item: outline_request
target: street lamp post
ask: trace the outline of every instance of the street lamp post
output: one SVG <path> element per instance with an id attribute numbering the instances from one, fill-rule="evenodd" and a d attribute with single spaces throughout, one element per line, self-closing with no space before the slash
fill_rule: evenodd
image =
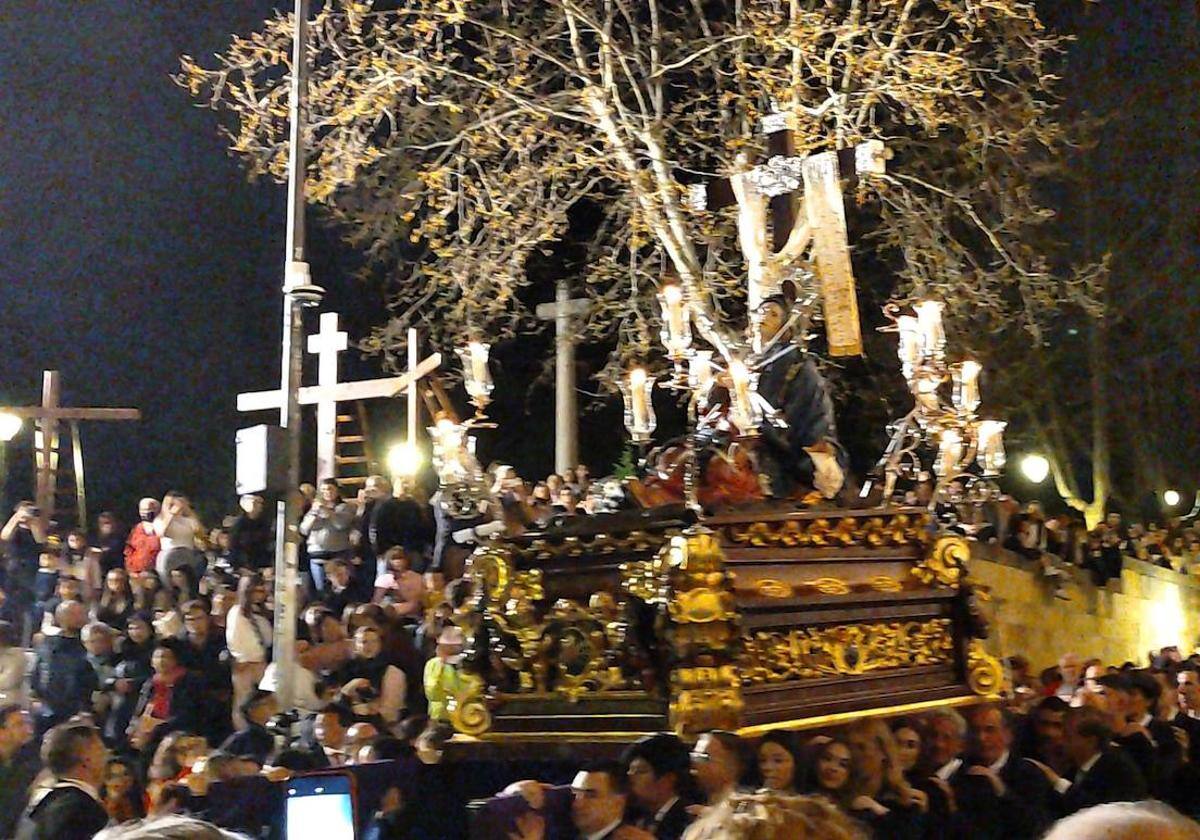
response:
<path id="1" fill-rule="evenodd" d="M 281 708 L 290 708 L 293 696 L 298 576 L 299 536 L 298 532 L 301 434 L 299 388 L 301 383 L 303 339 L 303 307 L 319 305 L 324 290 L 312 284 L 306 257 L 305 228 L 305 125 L 308 70 L 307 43 L 309 0 L 295 0 L 292 66 L 289 106 L 290 123 L 285 276 L 283 301 L 281 371 L 281 405 L 280 424 L 286 431 L 287 487 L 282 499 L 277 501 L 274 600 L 273 660 L 277 669 L 277 697 Z"/>

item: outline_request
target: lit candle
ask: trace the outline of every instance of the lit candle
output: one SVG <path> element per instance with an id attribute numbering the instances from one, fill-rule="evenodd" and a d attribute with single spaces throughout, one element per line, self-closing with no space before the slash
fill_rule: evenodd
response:
<path id="1" fill-rule="evenodd" d="M 625 399 L 625 422 L 628 430 L 635 441 L 642 442 L 647 441 L 657 425 L 651 402 L 655 378 L 648 375 L 644 368 L 636 367 L 631 370 L 627 383 L 622 385 Z"/>
<path id="2" fill-rule="evenodd" d="M 1006 456 L 1003 440 L 1003 434 L 1007 425 L 1005 421 L 991 420 L 984 420 L 979 423 L 978 430 L 978 444 L 977 461 L 985 475 L 998 475 L 1006 464 Z"/>
<path id="3" fill-rule="evenodd" d="M 754 404 L 752 395 L 753 385 L 753 375 L 748 368 L 742 361 L 735 359 L 730 361 L 728 369 L 732 386 L 732 417 L 734 422 L 744 434 L 756 434 L 759 421 L 758 413 Z"/>
<path id="4" fill-rule="evenodd" d="M 469 342 L 469 351 L 473 377 L 476 383 L 483 384 L 488 378 L 488 367 L 489 345 L 476 341 Z"/>
<path id="5" fill-rule="evenodd" d="M 939 477 L 946 478 L 952 475 L 956 470 L 962 455 L 962 437 L 955 429 L 947 429 L 941 432 L 939 447 L 939 454 L 936 466 Z"/>
<path id="6" fill-rule="evenodd" d="M 689 360 L 689 386 L 702 394 L 706 393 L 710 388 L 714 378 L 712 361 L 713 351 L 709 350 L 697 350 Z"/>
<path id="7" fill-rule="evenodd" d="M 921 337 L 917 318 L 913 316 L 901 315 L 897 320 L 899 340 L 898 353 L 906 379 L 911 379 L 914 368 L 920 363 L 921 351 Z"/>
<path id="8" fill-rule="evenodd" d="M 954 401 L 957 408 L 972 414 L 978 407 L 980 400 L 978 380 L 982 366 L 974 360 L 967 360 L 954 367 Z"/>
<path id="9" fill-rule="evenodd" d="M 661 308 L 664 327 L 661 334 L 661 338 L 671 358 L 676 359 L 682 358 L 691 343 L 690 323 L 687 319 L 682 286 L 676 284 L 671 284 L 663 287 L 658 296 Z"/>
<path id="10" fill-rule="evenodd" d="M 944 355 L 945 337 L 942 319 L 944 304 L 938 301 L 923 301 L 914 306 L 923 345 L 923 351 L 925 358 L 940 362 Z"/>

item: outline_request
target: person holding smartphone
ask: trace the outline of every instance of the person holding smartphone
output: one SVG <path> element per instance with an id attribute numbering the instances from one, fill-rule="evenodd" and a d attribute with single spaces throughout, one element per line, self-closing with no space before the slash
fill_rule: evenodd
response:
<path id="1" fill-rule="evenodd" d="M 5 571 L 3 586 L 8 596 L 12 613 L 20 622 L 19 628 L 22 645 L 28 647 L 33 633 L 41 623 L 40 613 L 35 612 L 35 587 L 39 566 L 39 559 L 46 545 L 47 527 L 41 511 L 33 501 L 22 501 L 15 507 L 14 512 L 0 531 L 0 538 L 5 544 Z"/>

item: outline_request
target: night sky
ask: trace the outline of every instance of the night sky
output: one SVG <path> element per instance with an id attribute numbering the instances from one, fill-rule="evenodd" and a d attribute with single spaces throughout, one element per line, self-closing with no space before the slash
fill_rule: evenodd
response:
<path id="1" fill-rule="evenodd" d="M 0 403 L 35 404 L 44 367 L 62 370 L 64 404 L 138 406 L 143 422 L 85 425 L 90 510 L 113 508 L 128 519 L 136 498 L 177 488 L 195 497 L 209 521 L 233 505 L 233 434 L 239 426 L 271 421 L 271 415 L 237 416 L 234 394 L 275 387 L 278 381 L 284 187 L 249 181 L 216 129 L 216 115 L 200 107 L 168 79 L 183 52 L 205 59 L 228 44 L 229 33 L 250 31 L 278 4 L 256 0 L 142 0 L 5 0 L 0 26 L 0 330 L 5 352 L 0 374 Z M 1128 97 L 1131 114 L 1150 121 L 1114 129 L 1150 144 L 1143 162 L 1163 179 L 1194 175 L 1195 157 L 1176 168 L 1171 139 L 1196 128 L 1174 124 L 1175 133 L 1155 135 L 1154 121 L 1179 119 L 1171 93 L 1195 98 L 1195 45 L 1177 37 L 1181 19 L 1195 25 L 1195 11 L 1186 0 L 1112 1 L 1078 47 L 1090 67 L 1122 83 L 1075 87 L 1078 95 Z M 550 345 L 543 336 L 502 361 L 510 384 L 509 424 L 486 442 L 485 458 L 512 460 L 531 474 L 548 469 L 552 459 L 552 394 L 545 387 L 525 392 Z M 310 225 L 314 280 L 331 290 L 325 307 L 342 312 L 353 341 L 384 315 L 381 290 L 354 285 L 338 272 L 347 255 L 339 253 L 332 232 Z M 28 494 L 31 483 L 31 428 L 10 445 L 9 500 Z M 614 438 L 599 449 L 584 448 L 595 472 L 606 470 L 620 443 Z M 606 428 L 610 439 L 618 416 L 611 408 L 584 420 L 584 436 Z M 374 360 L 343 362 L 343 378 L 379 375 Z M 1125 186 L 1139 213 L 1151 212 L 1148 196 L 1159 187 Z M 1193 419 L 1190 398 L 1172 416 L 1175 424 Z M 1164 55 L 1157 46 L 1170 42 L 1175 52 Z M 1165 240 L 1179 232 L 1151 231 Z M 387 418 L 375 431 L 387 437 Z"/>

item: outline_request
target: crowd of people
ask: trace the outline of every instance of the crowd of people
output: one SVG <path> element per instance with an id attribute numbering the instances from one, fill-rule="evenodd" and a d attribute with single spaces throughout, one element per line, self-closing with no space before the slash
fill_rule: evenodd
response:
<path id="1" fill-rule="evenodd" d="M 0 837 L 89 839 L 106 826 L 184 814 L 222 821 L 206 804 L 212 787 L 248 777 L 287 778 L 292 774 L 404 758 L 436 765 L 451 734 L 452 699 L 464 689 L 462 629 L 454 620 L 470 595 L 462 563 L 490 523 L 448 520 L 441 506 L 373 475 L 356 498 L 345 499 L 334 480 L 303 488 L 302 597 L 291 706 L 279 708 L 272 651 L 274 519 L 258 496 L 242 497 L 239 512 L 209 531 L 181 492 L 139 502 L 139 521 L 127 530 L 109 512 L 98 517 L 94 532 L 57 530 L 31 502 L 21 502 L 0 533 L 6 550 L 0 585 Z M 477 835 L 530 840 L 548 836 L 619 840 L 738 837 L 1037 837 L 1058 818 L 1102 803 L 1157 799 L 1194 818 L 1200 815 L 1200 658 L 1169 649 L 1141 669 L 1064 657 L 1058 667 L 1034 676 L 1018 657 L 1012 663 L 1014 692 L 1004 706 L 935 710 L 920 718 L 872 719 L 807 737 L 778 731 L 751 742 L 721 731 L 705 734 L 692 746 L 671 734 L 651 735 L 629 748 L 619 762 L 583 765 L 567 787 L 523 781 L 482 806 Z M 492 469 L 499 527 L 531 527 L 603 509 L 607 488 L 590 480 L 585 468 L 529 486 L 507 466 Z M 396 792 L 371 817 L 372 839 L 421 837 L 410 797 Z"/>

